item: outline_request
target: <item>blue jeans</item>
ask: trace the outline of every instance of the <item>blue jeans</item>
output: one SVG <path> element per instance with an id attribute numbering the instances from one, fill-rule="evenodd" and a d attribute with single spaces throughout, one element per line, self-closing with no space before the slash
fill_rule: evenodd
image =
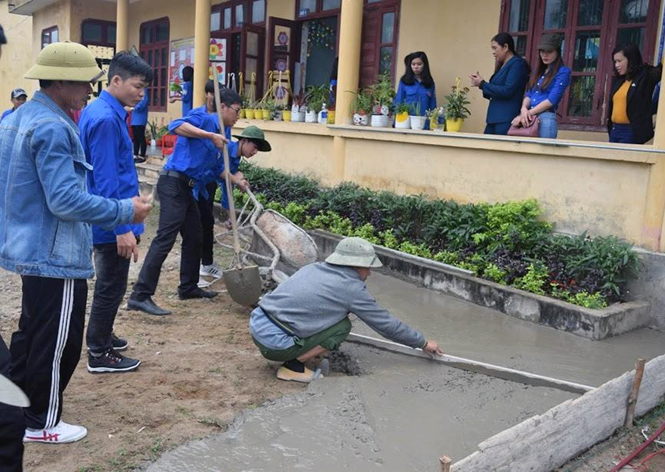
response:
<path id="1" fill-rule="evenodd" d="M 558 130 L 558 126 L 556 114 L 553 112 L 547 111 L 539 114 L 538 117 L 540 118 L 539 131 L 539 137 L 544 138 L 548 138 L 553 139 L 557 138 Z"/>
<path id="2" fill-rule="evenodd" d="M 94 245 L 94 262 L 96 273 L 96 279 L 88 327 L 86 335 L 86 343 L 91 353 L 99 355 L 112 348 L 111 336 L 115 318 L 126 292 L 130 260 L 119 256 L 117 252 L 117 245 L 114 243 Z"/>
<path id="3" fill-rule="evenodd" d="M 507 135 L 512 122 L 503 122 L 501 123 L 488 123 L 484 131 L 484 134 L 493 135 Z"/>
<path id="4" fill-rule="evenodd" d="M 613 143 L 617 143 L 636 144 L 636 142 L 633 127 L 629 124 L 613 124 L 611 130 L 609 134 L 609 142 Z"/>

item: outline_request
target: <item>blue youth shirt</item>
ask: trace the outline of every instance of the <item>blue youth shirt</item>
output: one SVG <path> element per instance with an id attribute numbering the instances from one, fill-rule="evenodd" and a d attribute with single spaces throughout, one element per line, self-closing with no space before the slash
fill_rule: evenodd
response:
<path id="1" fill-rule="evenodd" d="M 412 114 L 416 114 L 416 104 L 419 104 L 419 116 L 425 116 L 427 110 L 432 110 L 438 107 L 436 99 L 435 86 L 429 87 L 425 87 L 420 81 L 415 80 L 413 85 L 406 85 L 400 80 L 398 87 L 397 93 L 393 102 L 395 107 L 404 102 L 411 106 L 412 110 Z"/>
<path id="2" fill-rule="evenodd" d="M 192 111 L 193 103 L 193 84 L 190 80 L 183 83 L 182 102 L 182 113 L 184 117 Z"/>
<path id="3" fill-rule="evenodd" d="M 553 106 L 549 111 L 556 112 L 557 107 L 563 96 L 567 87 L 570 85 L 571 77 L 571 69 L 562 65 L 553 80 L 543 89 L 541 85 L 544 79 L 544 73 L 539 79 L 535 86 L 531 89 L 527 90 L 525 95 L 530 98 L 530 107 L 533 108 L 544 101 L 549 100 Z"/>
<path id="4" fill-rule="evenodd" d="M 219 178 L 224 170 L 223 158 L 220 152 L 209 139 L 193 138 L 178 136 L 174 150 L 164 169 L 176 171 L 184 174 L 196 181 L 192 192 L 197 201 L 200 195 L 208 199 L 208 194 L 205 188 L 206 184 Z M 187 123 L 197 128 L 210 132 L 219 133 L 220 127 L 216 113 L 207 113 L 206 105 L 193 110 L 187 115 L 170 123 L 169 130 L 172 134 L 181 124 Z M 237 142 L 229 142 L 229 155 L 234 157 L 237 153 Z M 224 134 L 230 139 L 230 130 Z"/>
<path id="5" fill-rule="evenodd" d="M 131 126 L 146 126 L 148 118 L 149 94 L 149 90 L 145 88 L 145 93 L 144 97 L 135 107 L 132 113 L 131 118 Z"/>
<path id="6" fill-rule="evenodd" d="M 127 114 L 122 104 L 107 91 L 103 91 L 97 99 L 84 108 L 79 122 L 80 136 L 87 162 L 92 165 L 93 171 L 87 173 L 88 190 L 91 194 L 120 200 L 139 196 L 139 188 L 133 153 L 133 146 L 126 123 Z M 116 243 L 116 236 L 131 232 L 137 236 L 144 232 L 144 224 L 117 225 L 111 232 L 97 225 L 92 225 L 93 244 Z"/>

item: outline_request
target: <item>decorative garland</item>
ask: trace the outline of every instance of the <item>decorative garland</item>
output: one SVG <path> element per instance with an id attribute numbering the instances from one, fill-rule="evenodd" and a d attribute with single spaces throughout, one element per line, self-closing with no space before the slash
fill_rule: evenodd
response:
<path id="1" fill-rule="evenodd" d="M 309 29 L 307 41 L 308 43 L 308 58 L 314 45 L 325 49 L 334 50 L 336 39 L 336 33 L 334 29 L 321 20 L 312 20 L 309 25 Z"/>

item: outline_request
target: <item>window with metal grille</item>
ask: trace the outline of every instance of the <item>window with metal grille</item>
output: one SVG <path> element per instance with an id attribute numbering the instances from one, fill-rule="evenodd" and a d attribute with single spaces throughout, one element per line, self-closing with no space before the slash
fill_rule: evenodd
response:
<path id="1" fill-rule="evenodd" d="M 168 17 L 160 19 L 144 23 L 140 26 L 140 47 L 139 51 L 142 58 L 148 62 L 153 68 L 154 72 L 154 79 L 148 88 L 150 100 L 149 111 L 166 111 L 167 107 L 168 93 L 168 71 L 169 63 L 168 59 L 169 51 L 170 25 Z"/>

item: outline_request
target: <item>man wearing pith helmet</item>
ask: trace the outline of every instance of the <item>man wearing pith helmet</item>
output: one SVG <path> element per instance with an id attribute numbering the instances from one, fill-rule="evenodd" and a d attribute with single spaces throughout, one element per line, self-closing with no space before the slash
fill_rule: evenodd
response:
<path id="1" fill-rule="evenodd" d="M 259 306 L 252 313 L 250 321 L 250 332 L 262 355 L 269 360 L 284 362 L 277 372 L 278 379 L 308 383 L 316 378 L 316 372 L 305 367 L 305 363 L 330 351 L 338 349 L 351 330 L 351 323 L 347 315 L 352 312 L 381 335 L 393 341 L 415 348 L 419 348 L 432 355 L 442 355 L 443 353 L 436 342 L 426 340 L 422 334 L 408 326 L 381 307 L 369 293 L 364 283 L 373 269 L 382 266 L 371 244 L 364 239 L 353 237 L 341 240 L 334 252 L 325 261 L 308 265 L 302 268 L 259 302 Z"/>
<path id="2" fill-rule="evenodd" d="M 91 223 L 109 228 L 143 221 L 152 207 L 147 198 L 108 199 L 86 192 L 86 173 L 91 170 L 79 139 L 78 128 L 68 115 L 69 110 L 80 110 L 92 92 L 91 84 L 105 76 L 89 50 L 78 43 L 61 42 L 49 45 L 40 52 L 36 64 L 25 74 L 25 78 L 39 80 L 40 89 L 33 98 L 0 123 L 0 267 L 22 275 L 22 308 L 18 329 L 12 336 L 10 350 L 12 358 L 11 378 L 29 397 L 32 406 L 24 410 L 26 428 L 23 442 L 67 443 L 80 440 L 87 435 L 86 427 L 68 424 L 61 420 L 64 391 L 80 358 L 87 296 L 87 279 L 93 276 Z"/>

